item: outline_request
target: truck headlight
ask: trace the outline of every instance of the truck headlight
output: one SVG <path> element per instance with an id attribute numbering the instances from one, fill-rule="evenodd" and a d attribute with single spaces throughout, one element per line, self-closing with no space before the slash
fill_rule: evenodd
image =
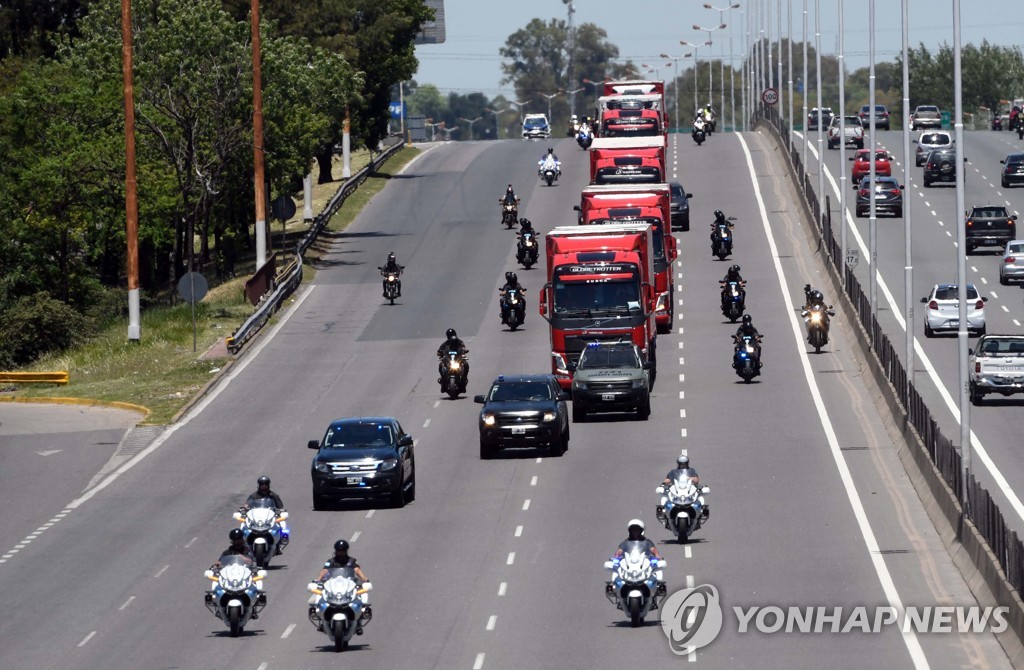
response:
<path id="1" fill-rule="evenodd" d="M 314 467 L 317 471 L 324 473 L 330 473 L 331 469 L 328 463 L 317 461 Z"/>
<path id="2" fill-rule="evenodd" d="M 573 386 L 575 389 L 583 391 L 587 390 L 587 386 L 586 382 L 580 381 L 575 381 L 574 379 Z"/>
<path id="3" fill-rule="evenodd" d="M 484 425 L 490 427 L 495 425 L 496 421 L 495 417 L 490 414 L 484 414 L 482 420 Z"/>
<path id="4" fill-rule="evenodd" d="M 632 388 L 637 389 L 644 388 L 645 384 L 645 379 L 637 379 L 632 381 Z"/>
<path id="5" fill-rule="evenodd" d="M 543 416 L 543 422 L 550 422 L 554 421 L 557 417 L 557 413 L 550 411 L 546 411 Z"/>

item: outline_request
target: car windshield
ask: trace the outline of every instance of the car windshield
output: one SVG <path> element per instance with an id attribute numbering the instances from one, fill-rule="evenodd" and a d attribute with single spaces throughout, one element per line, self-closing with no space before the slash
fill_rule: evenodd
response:
<path id="1" fill-rule="evenodd" d="M 684 197 L 684 191 L 681 185 L 675 184 L 670 184 L 671 196 L 674 198 L 680 198 Z"/>
<path id="2" fill-rule="evenodd" d="M 578 365 L 579 369 L 610 368 L 640 368 L 640 363 L 632 347 L 598 347 L 585 348 Z"/>
<path id="3" fill-rule="evenodd" d="M 980 208 L 974 208 L 972 215 L 973 218 L 1008 218 L 1007 210 L 1003 207 L 990 207 Z"/>
<path id="4" fill-rule="evenodd" d="M 1012 244 L 1012 243 L 1007 246 L 1006 252 L 1012 254 L 1019 254 L 1024 253 L 1024 243 L 1020 243 Z"/>
<path id="5" fill-rule="evenodd" d="M 524 126 L 528 128 L 537 128 L 546 126 L 548 124 L 542 119 L 526 119 L 524 122 Z"/>
<path id="6" fill-rule="evenodd" d="M 327 448 L 356 448 L 370 446 L 395 446 L 394 436 L 390 425 L 371 423 L 348 423 L 329 426 L 322 445 Z"/>
<path id="7" fill-rule="evenodd" d="M 983 355 L 998 356 L 1024 356 L 1024 340 L 1006 340 L 988 339 L 980 350 Z"/>
<path id="8" fill-rule="evenodd" d="M 921 137 L 918 143 L 932 145 L 946 145 L 951 144 L 951 139 L 948 135 L 940 133 L 933 133 L 920 136 Z"/>
<path id="9" fill-rule="evenodd" d="M 855 116 L 846 116 L 845 119 L 845 125 L 850 126 L 862 127 L 862 123 L 859 117 Z"/>
<path id="10" fill-rule="evenodd" d="M 554 312 L 559 313 L 573 312 L 580 310 L 591 313 L 605 311 L 616 313 L 628 313 L 629 309 L 639 310 L 641 305 L 636 281 L 625 280 L 592 283 L 580 281 L 564 282 L 556 282 L 554 286 Z"/>
<path id="11" fill-rule="evenodd" d="M 920 106 L 917 111 L 919 112 L 938 113 L 939 109 L 935 106 Z"/>
<path id="12" fill-rule="evenodd" d="M 1008 156 L 1005 160 L 1005 165 L 1019 165 L 1024 162 L 1024 155 L 1017 154 Z"/>
<path id="13" fill-rule="evenodd" d="M 536 401 L 553 400 L 550 386 L 544 382 L 537 381 L 535 382 L 505 382 L 494 385 L 491 390 L 489 400 L 491 402 L 528 401 Z"/>
<path id="14" fill-rule="evenodd" d="M 938 287 L 935 291 L 935 299 L 939 300 L 956 301 L 958 292 L 956 285 Z M 976 289 L 973 285 L 969 285 L 967 291 L 967 300 L 978 300 L 978 295 Z"/>

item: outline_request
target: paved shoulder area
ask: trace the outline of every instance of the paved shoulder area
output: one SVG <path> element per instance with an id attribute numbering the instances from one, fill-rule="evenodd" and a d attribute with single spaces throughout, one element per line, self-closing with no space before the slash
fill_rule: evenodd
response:
<path id="1" fill-rule="evenodd" d="M 0 437 L 20 435 L 62 434 L 98 430 L 127 430 L 135 425 L 143 417 L 137 412 L 122 409 L 91 406 L 52 404 L 14 403 L 0 403 Z"/>

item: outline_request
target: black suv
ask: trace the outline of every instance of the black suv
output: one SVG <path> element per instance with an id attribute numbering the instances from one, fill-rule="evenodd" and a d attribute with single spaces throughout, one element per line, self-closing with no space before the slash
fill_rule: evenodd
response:
<path id="1" fill-rule="evenodd" d="M 997 205 L 974 206 L 967 214 L 965 219 L 966 233 L 966 252 L 970 253 L 978 246 L 998 246 L 1004 248 L 1012 240 L 1016 239 L 1016 233 L 1015 222 L 1018 216 L 1009 214 L 1005 206 Z"/>
<path id="2" fill-rule="evenodd" d="M 936 149 L 930 152 L 925 161 L 923 172 L 923 187 L 931 187 L 934 182 L 956 182 L 956 149 L 949 149 Z M 965 157 L 964 162 L 968 162 Z"/>
<path id="3" fill-rule="evenodd" d="M 875 119 L 875 126 L 877 130 L 890 130 L 890 115 L 885 105 L 876 104 L 874 117 Z M 870 118 L 870 105 L 863 105 L 858 113 L 866 134 L 869 130 Z"/>
<path id="4" fill-rule="evenodd" d="M 490 459 L 498 449 L 505 447 L 517 447 L 548 446 L 551 456 L 561 456 L 568 448 L 570 434 L 568 412 L 566 404 L 569 394 L 561 390 L 553 374 L 538 375 L 502 375 L 497 378 L 486 395 L 475 395 L 474 402 L 485 405 L 479 414 L 480 448 L 480 459 Z"/>
<path id="5" fill-rule="evenodd" d="M 307 448 L 318 450 L 311 466 L 314 510 L 324 509 L 330 499 L 385 497 L 397 508 L 415 499 L 415 467 L 413 438 L 405 432 L 394 417 L 364 417 L 334 420 L 328 427 L 322 441 L 310 440 Z"/>
<path id="6" fill-rule="evenodd" d="M 671 229 L 673 232 L 680 231 L 689 231 L 690 227 L 690 211 L 688 199 L 693 197 L 692 193 L 687 193 L 683 187 L 679 182 L 669 182 L 670 191 L 671 223 Z"/>
<path id="7" fill-rule="evenodd" d="M 1006 189 L 1012 185 L 1019 185 L 1024 183 L 1024 153 L 1017 152 L 1010 154 L 1004 159 L 999 162 L 1003 165 L 1001 179 L 1001 186 Z"/>

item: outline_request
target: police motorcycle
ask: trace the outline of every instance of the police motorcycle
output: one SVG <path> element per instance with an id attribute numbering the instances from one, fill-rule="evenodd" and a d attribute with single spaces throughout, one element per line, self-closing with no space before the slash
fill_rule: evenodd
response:
<path id="1" fill-rule="evenodd" d="M 349 568 L 334 568 L 329 571 L 322 582 L 310 582 L 306 589 L 318 597 L 309 605 L 308 618 L 315 627 L 326 634 L 333 643 L 336 652 L 346 648 L 354 634 L 362 635 L 362 629 L 372 618 L 372 609 L 368 600 L 368 592 L 372 590 L 371 582 L 358 583 L 353 570 Z"/>
<path id="2" fill-rule="evenodd" d="M 516 331 L 525 321 L 526 302 L 523 294 L 526 289 L 511 288 L 500 291 L 500 309 L 502 317 L 502 323 L 507 324 L 512 332 Z"/>
<path id="3" fill-rule="evenodd" d="M 256 564 L 262 568 L 268 567 L 271 559 L 289 543 L 289 531 L 283 523 L 288 517 L 288 512 L 284 510 L 277 510 L 270 498 L 263 498 L 255 501 L 247 511 L 243 507 L 233 514 L 233 518 L 240 523 L 246 542 L 251 548 Z"/>
<path id="4" fill-rule="evenodd" d="M 389 300 L 391 305 L 394 305 L 395 301 L 398 296 L 398 286 L 400 271 L 389 271 L 385 269 L 381 269 L 381 274 L 384 279 L 384 297 Z"/>
<path id="5" fill-rule="evenodd" d="M 260 584 L 267 572 L 258 568 L 240 556 L 223 556 L 220 568 L 212 568 L 205 571 L 205 577 L 216 584 L 205 596 L 205 604 L 208 609 L 229 628 L 231 637 L 239 636 L 250 619 L 255 619 L 266 604 L 266 596 Z"/>
<path id="6" fill-rule="evenodd" d="M 738 375 L 748 384 L 754 376 L 760 376 L 761 362 L 761 348 L 760 343 L 762 336 L 743 335 L 743 336 L 734 335 L 735 344 L 732 365 Z"/>
<path id="7" fill-rule="evenodd" d="M 638 627 L 652 609 L 657 609 L 667 595 L 662 569 L 666 566 L 666 560 L 655 558 L 642 549 L 642 542 L 627 542 L 626 549 L 622 557 L 613 557 L 604 563 L 604 567 L 611 572 L 610 578 L 605 587 L 606 598 L 629 618 L 632 627 Z"/>
<path id="8" fill-rule="evenodd" d="M 722 282 L 723 285 L 721 293 L 721 307 L 723 315 L 733 323 L 743 316 L 745 309 L 745 282 L 735 281 Z"/>
<path id="9" fill-rule="evenodd" d="M 701 117 L 697 117 L 693 123 L 692 136 L 693 139 L 699 147 L 706 140 L 706 125 L 704 119 Z"/>
<path id="10" fill-rule="evenodd" d="M 560 175 L 560 161 L 556 160 L 550 153 L 537 162 L 539 166 L 538 174 L 547 186 L 552 186 L 554 181 L 558 179 Z"/>
<path id="11" fill-rule="evenodd" d="M 809 344 L 815 348 L 815 353 L 820 353 L 821 348 L 827 344 L 830 324 L 829 317 L 836 315 L 830 304 L 827 308 L 824 304 L 815 304 L 809 309 L 802 309 L 801 314 L 807 327 L 807 340 Z"/>
<path id="12" fill-rule="evenodd" d="M 687 544 L 692 533 L 701 528 L 705 520 L 704 513 L 705 501 L 704 496 L 710 492 L 709 486 L 698 488 L 689 477 L 684 475 L 677 478 L 668 486 L 660 486 L 654 491 L 662 496 L 657 511 L 657 517 L 678 539 L 679 543 Z"/>
<path id="13" fill-rule="evenodd" d="M 589 124 L 582 123 L 576 135 L 576 140 L 579 147 L 584 150 L 589 149 L 593 142 L 593 132 Z"/>

